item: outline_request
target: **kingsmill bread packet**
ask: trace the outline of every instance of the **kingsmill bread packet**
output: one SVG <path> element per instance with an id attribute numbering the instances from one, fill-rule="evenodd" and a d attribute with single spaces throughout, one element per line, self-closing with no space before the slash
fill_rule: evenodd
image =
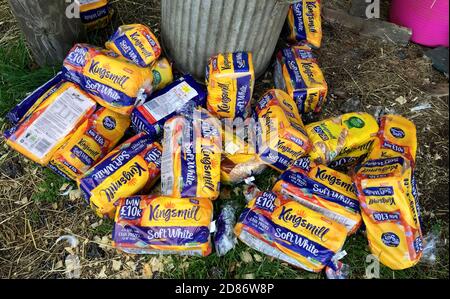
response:
<path id="1" fill-rule="evenodd" d="M 101 107 L 78 127 L 77 129 L 64 145 L 56 151 L 49 163 L 48 167 L 58 174 L 68 179 L 75 180 L 80 177 L 112 150 L 124 135 L 130 124 L 130 120 L 128 116 L 122 115 Z"/>
<path id="2" fill-rule="evenodd" d="M 113 14 L 113 10 L 110 5 L 108 0 L 78 0 L 80 7 L 80 18 L 82 22 L 88 30 L 99 29 L 105 27 L 110 21 Z"/>
<path id="3" fill-rule="evenodd" d="M 301 114 L 310 112 L 319 113 L 326 102 L 328 90 L 328 86 L 321 70 L 315 59 L 311 58 L 304 46 L 293 46 L 293 47 L 282 49 L 277 55 L 274 73 L 275 86 L 279 89 L 286 91 L 295 101 Z"/>
<path id="4" fill-rule="evenodd" d="M 309 124 L 306 127 L 307 133 L 313 145 L 310 155 L 311 159 L 320 164 L 328 165 L 333 168 L 340 168 L 351 167 L 364 160 L 373 149 L 379 127 L 377 122 L 374 117 L 367 113 L 356 112 L 350 113 Z"/>
<path id="5" fill-rule="evenodd" d="M 114 51 L 115 53 L 124 57 L 142 67 L 148 67 L 154 64 L 160 56 L 162 51 L 159 42 L 154 34 L 147 26 L 140 24 L 132 24 L 130 25 L 121 25 L 118 29 L 105 45 L 107 49 Z"/>
<path id="6" fill-rule="evenodd" d="M 203 106 L 206 101 L 206 93 L 203 87 L 195 81 L 191 75 L 187 75 L 177 79 L 161 90 L 152 94 L 145 103 L 134 108 L 131 117 L 133 129 L 137 132 L 145 132 L 152 136 L 158 136 L 162 133 L 165 122 L 172 117 L 179 114 L 186 114 L 190 113 L 192 109 L 198 106 Z"/>
<path id="7" fill-rule="evenodd" d="M 283 194 L 299 202 L 303 205 L 345 226 L 349 234 L 355 233 L 361 225 L 361 219 L 359 203 L 353 183 L 352 178 L 345 174 L 332 169 L 324 165 L 319 165 L 312 162 L 308 156 L 295 161 L 294 166 L 292 166 L 282 173 L 272 190 Z"/>
<path id="8" fill-rule="evenodd" d="M 150 68 L 143 68 L 124 58 L 111 51 L 106 50 L 85 44 L 76 44 L 70 51 L 63 64 L 63 73 L 66 80 L 76 83 L 87 92 L 101 105 L 115 112 L 126 115 L 130 115 L 138 100 L 141 93 L 151 93 L 152 87 L 153 76 Z"/>
<path id="9" fill-rule="evenodd" d="M 377 143 L 369 158 L 355 169 L 353 177 L 361 207 L 362 216 L 366 228 L 370 251 L 379 258 L 381 263 L 395 270 L 405 269 L 413 266 L 418 263 L 423 253 L 424 245 L 421 223 L 421 216 L 415 172 L 415 155 L 417 147 L 416 133 L 414 124 L 405 118 L 394 115 L 386 115 L 381 120 L 381 127 Z"/>
<path id="10" fill-rule="evenodd" d="M 417 144 L 416 127 L 411 121 L 399 115 L 384 115 L 380 120 L 380 128 L 374 149 L 370 154 L 369 159 L 373 157 L 377 158 L 382 157 L 382 158 L 387 157 L 403 156 L 415 165 L 417 149 Z"/>
<path id="11" fill-rule="evenodd" d="M 173 74 L 172 65 L 168 60 L 167 58 L 161 58 L 152 66 L 153 81 L 152 83 L 154 91 L 158 91 L 162 89 L 168 85 L 169 84 L 173 82 L 174 78 Z"/>
<path id="12" fill-rule="evenodd" d="M 414 170 L 410 161 L 401 156 L 376 159 L 367 161 L 358 168 L 354 178 L 355 185 L 360 203 L 363 220 L 366 228 L 370 251 L 379 258 L 380 262 L 394 270 L 399 270 L 411 267 L 418 263 L 423 253 L 423 237 L 421 227 L 420 208 Z"/>
<path id="13" fill-rule="evenodd" d="M 167 121 L 164 127 L 161 185 L 162 195 L 178 198 L 207 198 L 213 200 L 218 198 L 220 190 L 220 181 L 222 146 L 222 129 L 220 121 L 203 108 L 199 108 L 194 110 L 193 116 L 189 117 L 185 116 L 176 116 Z"/>
<path id="14" fill-rule="evenodd" d="M 55 75 L 55 76 L 31 93 L 11 110 L 10 110 L 6 116 L 10 123 L 14 125 L 18 124 L 21 121 L 28 115 L 34 111 L 42 102 L 42 101 L 46 99 L 46 95 L 53 92 L 58 88 L 63 79 L 62 73 L 60 72 Z"/>
<path id="15" fill-rule="evenodd" d="M 84 122 L 96 109 L 96 102 L 85 92 L 76 85 L 70 82 L 61 82 L 44 95 L 42 99 L 38 100 L 41 104 L 36 103 L 36 108 L 31 110 L 31 112 L 24 116 L 23 120 L 9 130 L 5 132 L 6 143 L 14 149 L 30 159 L 44 166 L 48 164 L 53 154 L 67 141 L 78 126 Z"/>
<path id="16" fill-rule="evenodd" d="M 302 0 L 290 5 L 287 20 L 288 34 L 288 41 L 291 43 L 301 43 L 303 42 L 308 44 L 315 48 L 320 48 L 322 40 L 322 30 L 321 9 L 320 0 Z"/>
<path id="17" fill-rule="evenodd" d="M 134 195 L 140 192 L 145 192 L 157 182 L 160 176 L 162 148 L 160 144 L 156 142 L 148 135 L 144 133 L 140 133 L 126 141 L 112 151 L 78 180 L 78 185 L 85 199 L 99 217 L 105 217 L 114 218 L 115 211 L 116 209 L 114 205 L 120 198 Z"/>
<path id="18" fill-rule="evenodd" d="M 296 160 L 306 155 L 311 148 L 311 144 L 307 135 L 297 107 L 291 97 L 281 90 L 272 89 L 265 93 L 257 103 L 255 110 L 259 125 L 257 128 L 258 132 L 257 149 L 258 154 L 261 160 L 273 168 L 281 172 L 287 169 Z"/>
<path id="19" fill-rule="evenodd" d="M 173 254 L 195 256 L 206 256 L 210 254 L 212 249 L 211 240 L 211 223 L 213 215 L 213 206 L 210 200 L 206 199 L 186 198 L 176 198 L 151 195 L 149 196 L 136 196 L 123 198 L 118 201 L 113 234 L 113 246 L 127 253 L 134 254 Z"/>
<path id="20" fill-rule="evenodd" d="M 297 267 L 313 272 L 321 272 L 326 266 L 335 267 L 333 260 L 337 254 L 341 252 L 347 236 L 347 230 L 344 226 L 305 206 L 296 201 L 275 192 L 260 192 L 248 204 L 240 216 L 234 230 L 239 239 L 253 249 Z"/>
<path id="21" fill-rule="evenodd" d="M 208 110 L 214 115 L 220 118 L 245 118 L 251 114 L 251 102 L 255 80 L 255 74 L 252 57 L 252 53 L 248 52 L 235 52 L 215 55 L 209 59 L 209 63 L 207 68 L 206 81 L 208 91 L 207 104 Z"/>

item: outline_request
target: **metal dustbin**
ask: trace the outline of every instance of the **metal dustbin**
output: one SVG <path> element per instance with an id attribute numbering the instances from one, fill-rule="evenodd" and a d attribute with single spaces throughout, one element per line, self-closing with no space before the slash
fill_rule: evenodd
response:
<path id="1" fill-rule="evenodd" d="M 209 58 L 215 54 L 239 51 L 252 51 L 256 75 L 258 77 L 263 74 L 269 64 L 288 13 L 289 5 L 296 1 L 280 0 L 161 0 L 161 32 L 162 44 L 168 56 L 173 60 L 180 71 L 192 74 L 198 81 L 204 81 L 206 66 Z"/>

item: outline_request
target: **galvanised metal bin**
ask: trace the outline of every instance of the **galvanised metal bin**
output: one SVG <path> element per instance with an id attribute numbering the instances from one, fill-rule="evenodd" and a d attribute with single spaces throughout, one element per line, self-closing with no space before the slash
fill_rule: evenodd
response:
<path id="1" fill-rule="evenodd" d="M 161 0 L 161 34 L 163 46 L 167 54 L 175 63 L 178 69 L 183 72 L 192 74 L 198 80 L 203 81 L 208 60 L 212 56 L 219 53 L 242 51 L 252 51 L 253 55 L 256 76 L 262 75 L 268 66 L 275 49 L 281 31 L 287 15 L 290 3 L 296 1 L 280 0 Z"/>

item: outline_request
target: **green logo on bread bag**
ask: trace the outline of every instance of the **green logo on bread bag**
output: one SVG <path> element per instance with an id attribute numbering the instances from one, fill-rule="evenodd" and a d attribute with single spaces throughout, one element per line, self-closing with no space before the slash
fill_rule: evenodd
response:
<path id="1" fill-rule="evenodd" d="M 153 75 L 153 86 L 156 87 L 161 83 L 162 77 L 160 73 L 158 71 L 154 70 L 152 71 Z"/>
<path id="2" fill-rule="evenodd" d="M 361 119 L 357 117 L 352 117 L 350 118 L 344 122 L 346 126 L 350 129 L 352 128 L 356 128 L 360 129 L 364 127 L 365 126 L 365 122 Z"/>

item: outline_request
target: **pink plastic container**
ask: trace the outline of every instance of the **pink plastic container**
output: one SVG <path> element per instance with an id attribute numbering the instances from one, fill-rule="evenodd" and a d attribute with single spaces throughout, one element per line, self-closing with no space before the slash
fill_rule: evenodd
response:
<path id="1" fill-rule="evenodd" d="M 412 29 L 412 36 L 411 40 L 416 43 L 426 46 L 432 47 L 443 46 L 449 47 L 449 0 L 392 0 L 391 3 L 390 18 L 391 22 L 395 23 L 402 26 L 407 27 Z"/>

